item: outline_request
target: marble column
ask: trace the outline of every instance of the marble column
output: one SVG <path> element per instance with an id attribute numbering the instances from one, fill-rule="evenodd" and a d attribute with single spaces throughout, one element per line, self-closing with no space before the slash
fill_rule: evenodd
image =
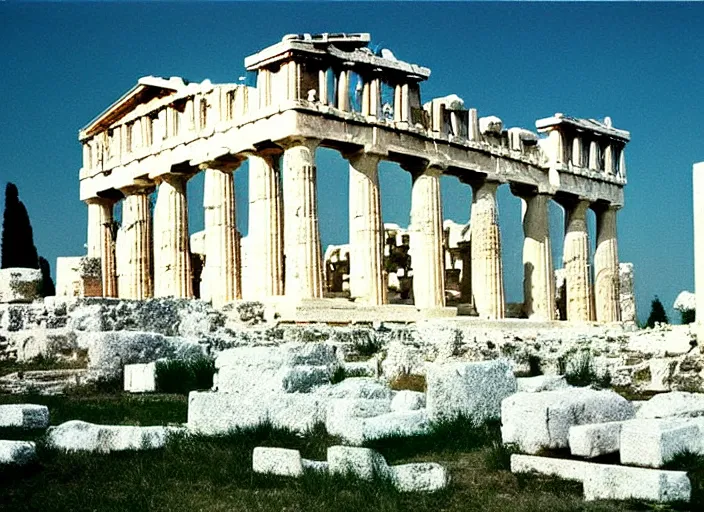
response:
<path id="1" fill-rule="evenodd" d="M 580 167 L 584 167 L 583 158 L 583 148 L 582 141 L 580 136 L 576 135 L 573 139 L 572 144 L 572 156 L 571 161 L 573 166 Z"/>
<path id="2" fill-rule="evenodd" d="M 555 320 L 555 287 L 549 227 L 548 211 L 550 196 L 543 193 L 522 197 L 523 205 L 523 227 L 524 235 L 523 258 L 524 275 L 523 279 L 524 299 L 524 309 L 529 319 L 544 320 Z"/>
<path id="3" fill-rule="evenodd" d="M 165 297 L 188 298 L 192 297 L 191 257 L 189 247 L 188 217 L 186 187 L 187 177 L 179 174 L 166 174 L 160 176 L 154 216 L 154 297 Z"/>
<path id="4" fill-rule="evenodd" d="M 460 302 L 467 304 L 473 304 L 472 291 L 471 257 L 471 240 L 467 241 L 458 242 L 458 247 L 460 251 L 460 255 L 462 264 L 462 269 L 460 285 Z"/>
<path id="5" fill-rule="evenodd" d="M 350 111 L 349 94 L 349 72 L 345 70 L 341 70 L 339 75 L 338 84 L 338 98 L 337 109 L 344 111 Z"/>
<path id="6" fill-rule="evenodd" d="M 119 297 L 124 298 L 142 300 L 153 296 L 152 263 L 152 227 L 149 196 L 153 189 L 124 189 L 125 197 L 122 207 L 122 225 L 120 229 L 120 246 L 121 250 L 119 268 L 120 279 L 118 287 Z"/>
<path id="7" fill-rule="evenodd" d="M 310 139 L 291 141 L 284 150 L 283 188 L 284 220 L 285 290 L 285 296 L 295 298 L 321 298 L 323 294 L 323 278 L 317 200 L 315 153 L 319 141 Z"/>
<path id="8" fill-rule="evenodd" d="M 101 258 L 102 292 L 102 297 L 117 297 L 117 279 L 115 253 L 115 245 L 113 235 L 114 220 L 113 216 L 114 200 L 101 198 L 96 198 L 87 201 L 89 209 L 88 250 L 88 256 Z"/>
<path id="9" fill-rule="evenodd" d="M 259 154 L 249 156 L 249 218 L 247 263 L 249 290 L 254 300 L 273 296 L 283 295 L 284 290 L 283 275 L 283 234 L 279 154 Z"/>
<path id="10" fill-rule="evenodd" d="M 589 260 L 589 242 L 586 215 L 590 203 L 585 200 L 581 200 L 565 205 L 565 232 L 563 254 L 563 263 L 565 271 L 566 307 L 567 320 L 584 322 L 594 320 L 593 301 L 593 295 L 590 277 Z"/>
<path id="11" fill-rule="evenodd" d="M 203 270 L 205 286 L 201 298 L 211 301 L 216 308 L 228 302 L 241 298 L 241 287 L 239 278 L 240 254 L 240 243 L 236 225 L 236 203 L 233 174 L 234 168 L 209 168 L 205 170 L 204 187 L 205 265 Z"/>
<path id="12" fill-rule="evenodd" d="M 378 174 L 378 157 L 366 154 L 359 154 L 349 158 L 350 165 L 349 202 L 350 271 L 349 281 L 351 298 L 358 301 L 378 306 L 387 302 L 387 288 L 384 278 L 383 251 L 383 238 L 384 234 L 381 213 Z"/>
<path id="13" fill-rule="evenodd" d="M 594 258 L 595 274 L 595 299 L 596 321 L 601 322 L 613 322 L 620 321 L 620 287 L 616 220 L 617 208 L 613 206 L 603 206 L 595 208 L 597 219 L 597 237 L 596 250 Z"/>
<path id="14" fill-rule="evenodd" d="M 600 170 L 600 153 L 599 155 L 600 149 L 598 144 L 595 140 L 590 142 L 589 152 L 588 169 L 597 171 Z"/>
<path id="15" fill-rule="evenodd" d="M 415 306 L 419 309 L 445 307 L 444 278 L 444 269 L 442 207 L 440 188 L 440 178 L 442 173 L 440 169 L 431 166 L 412 172 L 413 184 L 412 182 L 410 241 L 411 263 L 413 271 L 413 289 Z"/>
<path id="16" fill-rule="evenodd" d="M 499 319 L 505 317 L 505 306 L 500 231 L 496 198 L 496 193 L 499 183 L 487 181 L 473 185 L 473 198 L 470 223 L 471 229 L 472 252 L 471 256 L 472 290 L 476 309 L 480 317 L 490 319 Z"/>
<path id="17" fill-rule="evenodd" d="M 613 143 L 609 143 L 606 147 L 604 153 L 604 170 L 607 175 L 615 175 L 615 164 L 616 164 L 614 156 L 614 148 Z"/>

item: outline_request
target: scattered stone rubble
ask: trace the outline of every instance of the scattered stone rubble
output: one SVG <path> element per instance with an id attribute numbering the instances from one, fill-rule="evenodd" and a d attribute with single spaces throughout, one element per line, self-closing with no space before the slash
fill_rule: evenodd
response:
<path id="1" fill-rule="evenodd" d="M 314 461 L 303 459 L 299 451 L 281 448 L 259 447 L 255 448 L 253 454 L 253 470 L 258 473 L 270 474 L 282 476 L 301 477 L 306 469 L 341 474 L 350 474 L 365 480 L 371 480 L 375 478 L 388 478 L 401 492 L 431 492 L 445 488 L 449 482 L 449 476 L 446 469 L 438 463 L 417 463 L 389 466 L 382 455 L 368 448 L 344 446 L 332 446 L 328 448 L 326 461 Z"/>
<path id="2" fill-rule="evenodd" d="M 27 429 L 42 429 L 47 427 L 49 423 L 49 412 L 47 407 L 42 405 L 26 404 L 9 404 L 5 405 L 0 405 L 0 427 L 9 427 Z"/>
<path id="3" fill-rule="evenodd" d="M 50 446 L 64 451 L 84 451 L 106 453 L 117 451 L 154 449 L 164 447 L 170 435 L 183 431 L 182 427 L 156 426 L 102 425 L 98 425 L 78 420 L 71 420 L 55 427 L 50 427 L 47 432 L 47 441 Z"/>
<path id="4" fill-rule="evenodd" d="M 8 464 L 17 465 L 24 465 L 29 463 L 36 459 L 36 446 L 34 442 L 24 441 L 16 441 L 0 440 L 0 465 Z"/>

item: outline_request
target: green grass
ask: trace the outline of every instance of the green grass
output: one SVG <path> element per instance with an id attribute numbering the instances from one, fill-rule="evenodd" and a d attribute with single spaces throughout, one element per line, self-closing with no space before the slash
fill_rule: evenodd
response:
<path id="1" fill-rule="evenodd" d="M 351 477 L 309 473 L 299 480 L 254 474 L 251 469 L 252 449 L 257 446 L 275 446 L 299 449 L 304 457 L 319 460 L 325 459 L 327 447 L 340 442 L 319 425 L 303 436 L 267 425 L 215 437 L 179 436 L 161 450 L 116 453 L 108 455 L 58 452 L 38 443 L 39 461 L 30 467 L 0 469 L 0 508 L 3 512 L 26 511 L 175 511 L 304 511 L 317 512 L 340 511 L 502 511 L 629 511 L 628 504 L 583 502 L 580 486 L 548 478 L 515 476 L 506 470 L 507 449 L 497 446 L 498 425 L 474 426 L 464 418 L 434 424 L 431 434 L 408 439 L 390 438 L 370 444 L 385 454 L 391 464 L 413 461 L 436 461 L 448 467 L 452 482 L 446 490 L 429 494 L 406 494 L 398 492 L 385 480 L 366 482 Z M 38 397 L 0 397 L 0 401 L 45 403 L 50 406 L 52 425 L 70 419 L 84 419 L 98 423 L 154 424 L 185 420 L 185 397 L 178 395 L 151 395 L 135 396 L 119 393 L 88 396 Z"/>
<path id="2" fill-rule="evenodd" d="M 689 451 L 684 451 L 675 455 L 664 467 L 665 469 L 682 471 L 686 471 L 690 480 L 692 488 L 690 503 L 691 510 L 704 510 L 704 455 L 700 455 Z"/>
<path id="3" fill-rule="evenodd" d="M 158 361 L 156 364 L 156 373 L 155 377 L 157 392 L 170 393 L 187 394 L 191 391 L 196 390 L 206 390 L 212 388 L 213 384 L 213 376 L 215 372 L 215 366 L 213 358 L 203 356 L 198 358 L 183 360 L 174 360 Z"/>
<path id="4" fill-rule="evenodd" d="M 590 352 L 584 351 L 578 355 L 574 355 L 570 361 L 568 361 L 565 373 L 565 379 L 568 385 L 582 387 L 592 385 L 600 389 L 609 388 L 611 385 L 611 376 L 607 371 L 602 375 L 598 375 L 594 367 L 593 357 Z"/>
<path id="5" fill-rule="evenodd" d="M 41 355 L 31 360 L 22 362 L 8 360 L 4 361 L 0 361 L 0 376 L 8 375 L 15 372 L 38 371 L 73 369 L 79 369 L 86 368 L 87 363 L 86 354 L 83 354 L 75 360 L 60 360 L 46 357 Z"/>

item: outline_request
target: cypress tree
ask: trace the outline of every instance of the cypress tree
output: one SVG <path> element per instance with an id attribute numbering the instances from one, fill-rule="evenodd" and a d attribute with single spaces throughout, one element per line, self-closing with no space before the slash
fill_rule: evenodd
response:
<path id="1" fill-rule="evenodd" d="M 663 306 L 661 302 L 656 295 L 651 304 L 651 311 L 647 321 L 646 326 L 650 328 L 654 327 L 656 323 L 669 323 L 667 315 Z"/>
<path id="2" fill-rule="evenodd" d="M 33 232 L 27 211 L 24 205 L 19 199 L 18 189 L 14 184 L 8 183 L 5 190 L 5 208 L 3 216 L 3 227 L 0 250 L 1 261 L 0 268 L 10 268 L 17 267 L 38 269 L 40 264 L 37 251 L 33 241 Z"/>
<path id="3" fill-rule="evenodd" d="M 40 293 L 42 297 L 52 296 L 56 296 L 55 286 L 51 276 L 50 263 L 43 257 L 39 257 L 39 265 L 42 275 L 42 283 Z"/>

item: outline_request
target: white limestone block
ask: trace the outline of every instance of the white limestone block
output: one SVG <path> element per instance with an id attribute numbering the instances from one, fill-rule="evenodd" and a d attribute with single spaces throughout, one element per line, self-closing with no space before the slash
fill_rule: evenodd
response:
<path id="1" fill-rule="evenodd" d="M 262 394 L 197 392 L 189 393 L 188 420 L 188 427 L 199 433 L 210 435 L 225 433 L 231 429 L 253 427 L 270 420 L 274 426 L 290 429 L 302 433 L 312 429 L 315 424 L 325 420 L 325 411 L 322 399 L 314 394 L 298 393 L 266 393 Z"/>
<path id="2" fill-rule="evenodd" d="M 327 460 L 330 473 L 347 474 L 351 474 L 363 479 L 370 480 L 376 476 L 385 477 L 390 474 L 389 468 L 383 456 L 372 449 L 366 448 L 343 446 L 330 446 L 327 451 Z"/>
<path id="3" fill-rule="evenodd" d="M 449 482 L 449 476 L 446 468 L 439 464 L 430 462 L 431 463 L 416 463 L 391 466 L 390 473 L 396 487 L 403 492 L 433 492 L 445 488 Z"/>
<path id="4" fill-rule="evenodd" d="M 152 392 L 156 391 L 156 362 L 150 363 L 125 365 L 124 370 L 124 390 L 133 393 Z"/>
<path id="5" fill-rule="evenodd" d="M 584 461 L 518 454 L 513 454 L 510 459 L 511 473 L 537 473 L 550 476 L 554 476 L 566 480 L 582 482 L 586 478 L 587 474 L 596 464 L 591 463 Z"/>
<path id="6" fill-rule="evenodd" d="M 607 390 L 599 391 L 587 388 L 570 388 L 570 389 L 550 391 L 539 393 L 518 393 L 507 398 L 501 403 L 502 437 L 504 443 L 516 443 L 524 453 L 536 453 L 542 449 L 566 448 L 568 444 L 570 426 L 628 420 L 634 417 L 634 411 L 631 403 L 613 391 Z"/>
<path id="7" fill-rule="evenodd" d="M 682 417 L 689 417 L 704 416 L 704 393 L 692 393 L 676 391 L 667 393 L 657 394 L 643 404 L 638 411 L 636 417 L 644 419 L 651 418 Z"/>
<path id="8" fill-rule="evenodd" d="M 622 464 L 659 468 L 672 459 L 676 454 L 686 450 L 695 453 L 704 454 L 704 418 L 667 418 L 663 419 L 637 419 L 624 422 L 621 430 L 620 443 L 620 459 Z"/>
<path id="9" fill-rule="evenodd" d="M 635 331 L 629 335 L 628 340 L 627 350 L 633 352 L 639 352 L 645 355 L 651 355 L 659 357 L 664 357 L 685 354 L 691 351 L 692 347 L 696 345 L 696 338 L 687 325 L 674 325 L 659 329 L 648 329 Z"/>
<path id="10" fill-rule="evenodd" d="M 329 401 L 326 408 L 325 423 L 328 434 L 339 436 L 353 444 L 363 444 L 365 437 L 365 424 L 364 419 L 389 413 L 391 401 L 388 399 L 334 399 Z"/>
<path id="11" fill-rule="evenodd" d="M 488 116 L 479 118 L 479 129 L 482 134 L 491 133 L 500 134 L 503 128 L 503 123 L 501 119 L 495 116 Z"/>
<path id="12" fill-rule="evenodd" d="M 435 420 L 452 418 L 462 415 L 473 420 L 478 425 L 490 420 L 494 420 L 500 417 L 502 400 L 516 392 L 516 382 L 511 365 L 507 360 L 499 359 L 485 362 L 457 362 L 428 364 L 426 373 L 427 391 L 427 408 L 431 419 Z"/>
<path id="13" fill-rule="evenodd" d="M 425 395 L 424 393 L 407 390 L 401 390 L 395 394 L 391 402 L 391 411 L 412 411 L 421 409 L 425 407 Z"/>
<path id="14" fill-rule="evenodd" d="M 591 458 L 607 454 L 618 452 L 620 445 L 620 437 L 622 422 L 609 422 L 605 423 L 572 426 L 569 430 L 569 445 L 571 454 L 582 457 Z"/>
<path id="15" fill-rule="evenodd" d="M 363 441 L 373 440 L 391 436 L 402 436 L 407 437 L 424 434 L 430 431 L 430 423 L 427 412 L 424 408 L 419 410 L 403 411 L 398 411 L 363 419 L 362 422 Z"/>
<path id="16" fill-rule="evenodd" d="M 152 426 L 99 425 L 77 420 L 72 420 L 50 428 L 47 432 L 47 441 L 50 446 L 64 451 L 84 451 L 106 453 L 117 451 L 154 449 L 163 447 L 166 443 L 169 436 L 183 429 L 176 427 Z"/>
<path id="17" fill-rule="evenodd" d="M 40 270 L 27 268 L 4 268 L 0 270 L 0 303 L 28 303 L 40 298 L 40 292 L 42 281 L 42 275 Z"/>
<path id="18" fill-rule="evenodd" d="M 304 470 L 316 471 L 317 472 L 327 473 L 329 470 L 329 465 L 327 461 L 319 461 L 306 459 L 302 458 L 301 460 L 302 464 Z"/>
<path id="19" fill-rule="evenodd" d="M 34 442 L 20 441 L 0 440 L 0 464 L 24 465 L 30 462 L 36 458 L 36 446 Z"/>
<path id="20" fill-rule="evenodd" d="M 29 429 L 42 429 L 47 427 L 49 423 L 49 411 L 47 407 L 42 405 L 28 404 L 9 404 L 5 405 L 0 405 L 0 427 L 9 427 Z"/>
<path id="21" fill-rule="evenodd" d="M 654 391 L 669 391 L 672 377 L 678 362 L 676 359 L 668 358 L 653 358 L 648 361 L 651 379 L 647 389 Z"/>
<path id="22" fill-rule="evenodd" d="M 597 471 L 589 471 L 584 481 L 584 497 L 586 501 L 601 500 L 627 500 L 631 499 L 652 501 L 662 503 L 677 501 L 689 501 L 691 494 L 691 484 L 685 471 L 668 471 L 618 466 L 601 465 Z"/>
<path id="23" fill-rule="evenodd" d="M 315 390 L 315 393 L 333 399 L 339 399 L 343 398 L 350 399 L 390 399 L 392 395 L 392 391 L 386 383 L 370 377 L 356 377 L 352 378 L 347 378 L 336 384 L 328 386 L 323 386 Z"/>
<path id="24" fill-rule="evenodd" d="M 694 293 L 684 290 L 680 292 L 680 293 L 675 300 L 673 305 L 673 309 L 683 312 L 684 311 L 691 311 L 696 310 L 696 296 Z"/>
<path id="25" fill-rule="evenodd" d="M 270 474 L 284 476 L 298 477 L 303 475 L 303 468 L 302 459 L 299 451 L 291 449 L 268 447 L 255 447 L 253 453 L 253 471 L 256 473 Z"/>
<path id="26" fill-rule="evenodd" d="M 537 392 L 550 391 L 567 388 L 569 387 L 563 375 L 538 375 L 540 376 L 531 377 L 517 378 L 517 392 Z"/>

